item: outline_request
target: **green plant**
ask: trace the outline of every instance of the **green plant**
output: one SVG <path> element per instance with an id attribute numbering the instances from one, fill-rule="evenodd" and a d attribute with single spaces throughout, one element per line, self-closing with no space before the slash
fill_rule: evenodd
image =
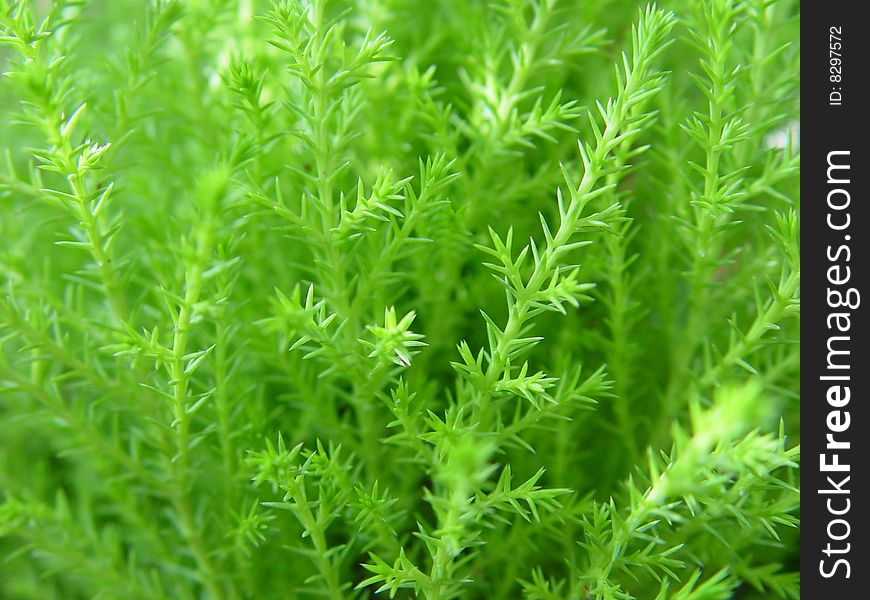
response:
<path id="1" fill-rule="evenodd" d="M 0 108 L 4 165 L 0 171 L 0 491 L 0 595 L 4 598 L 405 598 L 654 599 L 797 598 L 799 300 L 798 3 L 787 0 L 675 0 L 644 7 L 631 0 L 500 0 L 492 3 L 380 0 L 62 0 L 4 0 L 0 7 Z"/>

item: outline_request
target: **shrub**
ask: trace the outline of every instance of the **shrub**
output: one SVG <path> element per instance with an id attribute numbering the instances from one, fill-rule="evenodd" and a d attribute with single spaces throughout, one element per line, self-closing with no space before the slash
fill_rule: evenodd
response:
<path id="1" fill-rule="evenodd" d="M 0 9 L 4 167 L 0 171 L 0 392 L 0 595 L 4 598 L 325 598 L 648 599 L 797 598 L 799 300 L 798 3 L 787 0 L 676 0 L 642 8 L 632 0 L 498 0 L 493 2 L 369 0 L 148 0 L 4 0 Z"/>

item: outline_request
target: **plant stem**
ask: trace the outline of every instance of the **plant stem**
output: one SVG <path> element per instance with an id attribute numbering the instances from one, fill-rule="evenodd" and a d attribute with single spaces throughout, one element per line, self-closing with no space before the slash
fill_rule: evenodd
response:
<path id="1" fill-rule="evenodd" d="M 176 317 L 171 354 L 170 372 L 174 401 L 174 433 L 176 454 L 173 464 L 174 480 L 177 488 L 173 500 L 181 521 L 182 534 L 189 545 L 199 569 L 202 583 L 213 600 L 221 600 L 224 596 L 218 577 L 192 512 L 189 499 L 192 483 L 190 476 L 190 415 L 188 411 L 188 395 L 190 374 L 185 365 L 189 335 L 192 326 L 193 308 L 200 300 L 203 284 L 203 274 L 206 262 L 213 248 L 217 215 L 220 199 L 219 195 L 213 198 L 200 199 L 213 204 L 205 209 L 202 222 L 198 223 L 194 230 L 195 243 L 192 256 L 185 270 L 185 292 Z"/>

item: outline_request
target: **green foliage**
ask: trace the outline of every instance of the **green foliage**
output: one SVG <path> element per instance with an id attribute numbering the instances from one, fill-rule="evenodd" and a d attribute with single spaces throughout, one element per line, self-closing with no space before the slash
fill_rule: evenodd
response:
<path id="1" fill-rule="evenodd" d="M 464 598 L 554 600 L 797 598 L 800 234 L 799 163 L 799 4 L 790 0 L 672 0 L 644 7 L 634 0 L 498 0 L 494 2 L 367 0 L 0 0 L 0 148 L 0 555 L 0 597 L 14 599 Z"/>

